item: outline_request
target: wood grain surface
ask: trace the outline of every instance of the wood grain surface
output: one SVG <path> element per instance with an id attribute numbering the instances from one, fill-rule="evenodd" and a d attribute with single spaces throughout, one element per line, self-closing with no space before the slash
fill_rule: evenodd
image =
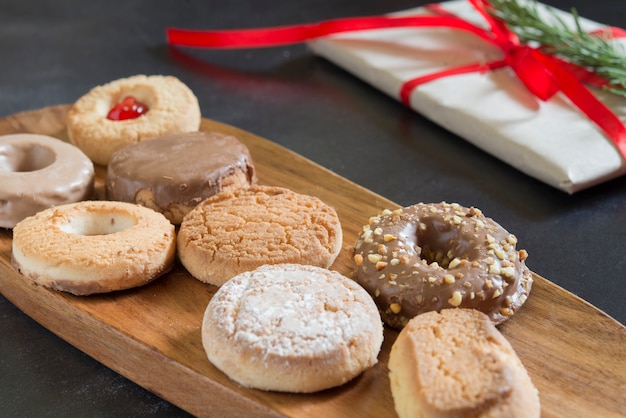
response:
<path id="1" fill-rule="evenodd" d="M 11 230 L 0 229 L 0 290 L 5 297 L 40 324 L 97 360 L 149 390 L 197 416 L 388 417 L 395 416 L 389 385 L 387 364 L 389 351 L 398 333 L 387 328 L 378 364 L 342 387 L 306 395 L 287 394 L 245 389 L 236 384 L 209 363 L 202 348 L 200 330 L 203 311 L 217 288 L 195 280 L 179 265 L 167 275 L 141 288 L 98 296 L 78 297 L 36 286 L 11 267 Z M 510 340 L 539 390 L 543 417 L 623 417 L 626 410 L 626 328 L 594 307 L 536 274 L 535 283 L 528 301 L 514 317 L 498 328 Z M 347 252 L 367 219 L 384 208 L 393 208 L 397 205 L 353 183 L 274 143 L 233 127 L 204 119 L 201 128 L 233 134 L 250 148 L 261 183 L 287 187 L 299 192 L 314 195 L 336 208 L 344 230 L 343 250 L 332 268 L 349 275 L 350 261 Z M 64 121 L 68 106 L 62 105 L 12 115 L 0 120 L 0 134 L 27 132 L 46 134 L 67 140 Z M 96 197 L 102 197 L 104 167 L 97 167 Z"/>

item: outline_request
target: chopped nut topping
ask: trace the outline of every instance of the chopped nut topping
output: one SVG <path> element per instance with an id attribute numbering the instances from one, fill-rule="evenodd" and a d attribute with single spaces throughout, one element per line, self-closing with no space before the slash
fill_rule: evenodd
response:
<path id="1" fill-rule="evenodd" d="M 514 262 L 515 262 L 516 256 L 517 254 L 514 252 L 510 252 L 508 258 L 509 261 Z"/>
<path id="2" fill-rule="evenodd" d="M 397 314 L 401 311 L 401 305 L 398 303 L 391 303 L 389 307 L 392 313 Z"/>
<path id="3" fill-rule="evenodd" d="M 389 242 L 394 240 L 397 238 L 390 234 L 385 234 L 383 237 L 383 238 L 385 242 Z"/>
<path id="4" fill-rule="evenodd" d="M 525 261 L 527 259 L 528 255 L 527 251 L 523 249 L 522 249 L 520 250 L 519 251 L 519 255 L 520 261 Z"/>
<path id="5" fill-rule="evenodd" d="M 503 267 L 501 270 L 501 274 L 502 276 L 511 278 L 514 277 L 515 273 L 515 268 L 513 267 Z"/>
<path id="6" fill-rule="evenodd" d="M 506 256 L 504 251 L 500 249 L 496 249 L 495 252 L 496 256 L 501 260 L 504 260 Z"/>
<path id="7" fill-rule="evenodd" d="M 367 257 L 370 262 L 375 264 L 382 260 L 382 255 L 378 254 L 368 254 L 368 256 Z"/>
<path id="8" fill-rule="evenodd" d="M 489 266 L 489 271 L 488 269 L 489 274 L 492 274 L 497 275 L 501 274 L 501 270 L 499 266 L 495 264 L 493 264 Z"/>
<path id="9" fill-rule="evenodd" d="M 498 297 L 502 294 L 502 289 L 499 288 L 495 290 L 492 296 L 493 299 L 494 297 L 494 299 Z"/>
<path id="10" fill-rule="evenodd" d="M 457 307 L 461 304 L 462 300 L 462 296 L 460 292 L 458 291 L 454 291 L 450 299 L 448 299 L 448 303 L 453 306 L 456 307 Z"/>
<path id="11" fill-rule="evenodd" d="M 379 270 L 380 270 L 387 266 L 388 263 L 383 261 L 380 261 L 376 263 L 376 269 Z"/>
<path id="12" fill-rule="evenodd" d="M 449 269 L 452 269 L 456 267 L 461 264 L 461 260 L 458 257 L 451 260 L 448 266 Z"/>
<path id="13" fill-rule="evenodd" d="M 368 229 L 363 232 L 363 241 L 366 243 L 372 243 L 373 241 L 373 233 L 371 229 Z"/>
<path id="14" fill-rule="evenodd" d="M 375 297 L 379 297 L 380 295 L 380 291 L 377 287 L 375 290 Z"/>
<path id="15" fill-rule="evenodd" d="M 386 216 L 388 216 L 392 214 L 391 210 L 387 209 L 384 209 L 381 213 L 381 215 Z"/>
<path id="16" fill-rule="evenodd" d="M 434 277 L 430 276 L 429 278 L 428 276 L 428 282 L 430 283 L 434 283 L 438 280 Z"/>
<path id="17" fill-rule="evenodd" d="M 470 207 L 470 214 L 472 214 L 472 216 L 478 216 L 482 215 L 482 211 L 479 209 L 474 207 Z"/>
<path id="18" fill-rule="evenodd" d="M 444 277 L 444 282 L 447 284 L 454 284 L 456 280 L 454 276 L 450 274 L 446 274 Z"/>
<path id="19" fill-rule="evenodd" d="M 383 231 L 383 229 L 379 227 L 378 226 L 375 230 L 374 228 L 374 235 L 381 235 Z"/>
<path id="20" fill-rule="evenodd" d="M 362 255 L 360 254 L 355 254 L 353 258 L 356 265 L 360 265 L 362 264 L 364 260 Z"/>
<path id="21" fill-rule="evenodd" d="M 387 247 L 383 244 L 378 244 L 377 249 L 377 250 L 379 254 L 383 255 L 387 254 Z"/>
<path id="22" fill-rule="evenodd" d="M 389 273 L 388 278 L 391 281 L 396 280 L 398 276 L 398 274 L 393 273 Z"/>

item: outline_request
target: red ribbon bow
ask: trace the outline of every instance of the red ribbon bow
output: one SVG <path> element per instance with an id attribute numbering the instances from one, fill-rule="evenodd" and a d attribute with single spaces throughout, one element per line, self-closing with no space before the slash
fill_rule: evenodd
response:
<path id="1" fill-rule="evenodd" d="M 598 86 L 606 85 L 606 81 L 584 68 L 580 67 L 521 43 L 516 35 L 507 28 L 505 24 L 487 12 L 491 6 L 487 0 L 468 0 L 489 25 L 487 30 L 453 15 L 437 5 L 428 5 L 427 9 L 434 11 L 437 15 L 403 16 L 398 17 L 382 16 L 349 18 L 323 21 L 318 23 L 253 29 L 210 31 L 167 28 L 167 41 L 173 45 L 194 47 L 225 48 L 269 47 L 303 42 L 334 34 L 364 30 L 403 27 L 445 27 L 469 32 L 498 47 L 505 54 L 503 59 L 485 63 L 478 63 L 452 68 L 412 79 L 402 84 L 399 95 L 403 103 L 409 106 L 411 94 L 417 86 L 426 82 L 451 75 L 491 70 L 509 66 L 525 86 L 538 98 L 545 101 L 560 91 L 584 114 L 600 128 L 615 144 L 622 155 L 626 159 L 626 128 L 619 118 L 584 86 L 583 82 Z M 626 32 L 616 28 L 611 28 L 613 36 L 626 36 Z"/>

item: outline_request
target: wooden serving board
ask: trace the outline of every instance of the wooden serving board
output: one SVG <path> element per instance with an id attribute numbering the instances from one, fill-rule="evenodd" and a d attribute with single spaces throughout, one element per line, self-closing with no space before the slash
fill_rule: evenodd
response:
<path id="1" fill-rule="evenodd" d="M 169 274 L 141 288 L 98 296 L 78 297 L 34 285 L 10 266 L 12 231 L 4 229 L 0 231 L 0 290 L 5 297 L 43 326 L 102 363 L 133 381 L 193 414 L 200 416 L 235 416 L 350 417 L 395 417 L 389 385 L 387 364 L 390 348 L 398 333 L 387 328 L 378 364 L 342 387 L 307 395 L 287 394 L 245 389 L 236 384 L 209 363 L 202 348 L 200 330 L 203 312 L 217 288 L 195 280 L 179 265 Z M 543 417 L 622 417 L 626 408 L 626 328 L 596 308 L 536 274 L 535 283 L 528 301 L 514 317 L 498 328 L 510 340 L 539 390 Z M 233 134 L 250 148 L 261 183 L 287 187 L 299 192 L 317 196 L 336 208 L 343 225 L 344 235 L 343 250 L 332 268 L 348 275 L 350 262 L 347 250 L 369 217 L 386 208 L 393 208 L 397 205 L 353 183 L 274 143 L 233 127 L 204 119 L 201 128 Z M 16 114 L 0 120 L 0 134 L 23 132 L 40 133 L 66 139 L 64 119 L 69 106 L 62 105 Z M 98 167 L 97 192 L 102 196 L 104 168 Z"/>

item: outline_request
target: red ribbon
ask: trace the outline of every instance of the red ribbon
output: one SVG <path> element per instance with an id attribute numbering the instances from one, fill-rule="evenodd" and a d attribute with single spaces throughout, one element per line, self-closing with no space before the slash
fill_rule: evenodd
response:
<path id="1" fill-rule="evenodd" d="M 626 127 L 616 115 L 587 89 L 583 83 L 599 86 L 607 85 L 607 81 L 587 69 L 580 67 L 521 43 L 516 35 L 507 28 L 505 24 L 487 12 L 491 6 L 487 0 L 468 0 L 488 24 L 487 30 L 453 15 L 437 5 L 430 5 L 426 7 L 437 15 L 404 16 L 396 17 L 385 16 L 361 17 L 329 20 L 316 23 L 265 28 L 209 31 L 167 28 L 167 41 L 173 45 L 192 47 L 219 48 L 236 48 L 267 47 L 305 42 L 334 34 L 365 30 L 404 27 L 433 27 L 450 28 L 469 32 L 500 49 L 504 55 L 504 59 L 451 68 L 409 80 L 402 85 L 399 94 L 400 98 L 405 105 L 410 106 L 410 94 L 421 84 L 440 78 L 464 73 L 483 72 L 509 66 L 525 86 L 539 99 L 546 101 L 559 91 L 563 94 L 613 141 L 624 158 L 626 158 Z M 618 28 L 608 28 L 613 37 L 626 36 L 626 31 Z"/>

